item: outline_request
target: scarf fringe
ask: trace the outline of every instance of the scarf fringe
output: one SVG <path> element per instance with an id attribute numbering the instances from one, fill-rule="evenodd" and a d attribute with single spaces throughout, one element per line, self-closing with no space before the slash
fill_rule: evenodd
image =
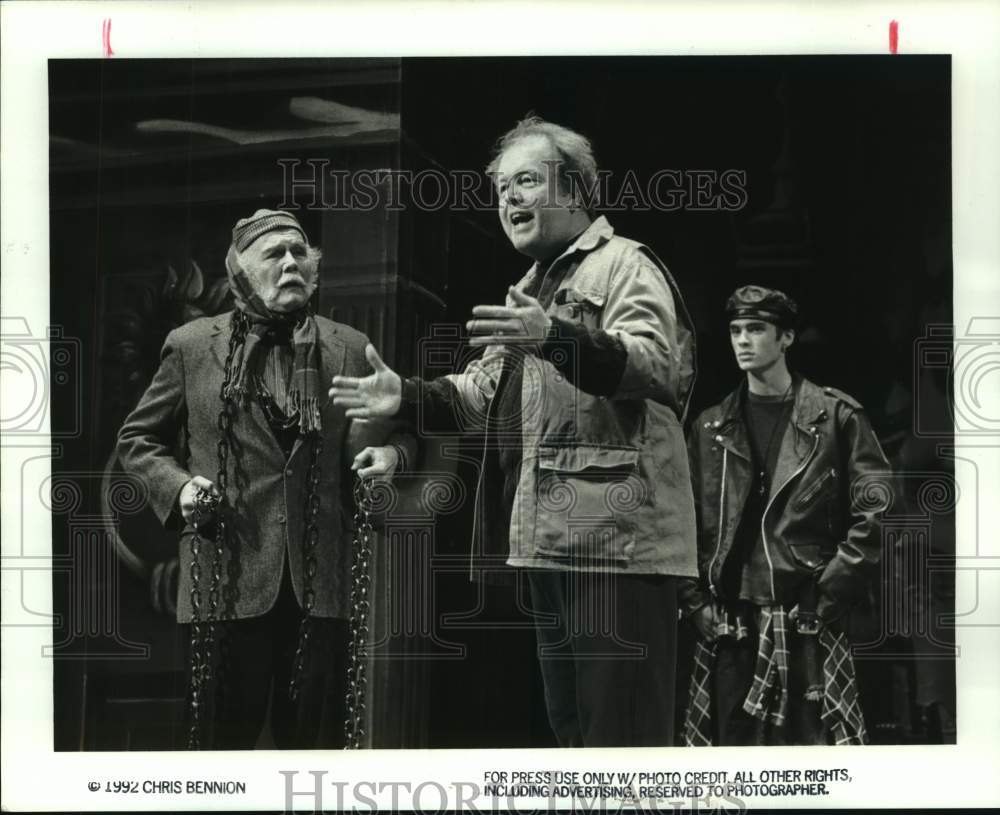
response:
<path id="1" fill-rule="evenodd" d="M 290 417 L 298 412 L 300 435 L 308 435 L 321 430 L 321 418 L 318 399 L 315 395 L 303 399 L 300 390 L 294 386 L 288 393 L 286 404 L 286 412 Z"/>

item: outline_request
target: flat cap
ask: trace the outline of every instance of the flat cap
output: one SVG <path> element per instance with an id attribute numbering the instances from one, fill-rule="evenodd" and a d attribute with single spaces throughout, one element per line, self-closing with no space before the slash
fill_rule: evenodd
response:
<path id="1" fill-rule="evenodd" d="M 779 290 L 769 289 L 754 285 L 748 285 L 739 288 L 730 296 L 726 304 L 726 313 L 729 320 L 754 318 L 766 321 L 784 328 L 793 328 L 798 318 L 798 307 L 795 301 Z"/>
<path id="2" fill-rule="evenodd" d="M 265 234 L 272 231 L 290 229 L 298 231 L 302 236 L 304 241 L 309 242 L 304 231 L 295 216 L 289 212 L 263 209 L 259 209 L 250 217 L 239 220 L 234 227 L 232 233 L 232 243 L 238 252 L 242 252 L 254 242 Z"/>

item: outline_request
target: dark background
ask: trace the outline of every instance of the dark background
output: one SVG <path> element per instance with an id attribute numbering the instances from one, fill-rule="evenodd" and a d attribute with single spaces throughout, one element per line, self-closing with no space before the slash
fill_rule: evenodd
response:
<path id="1" fill-rule="evenodd" d="M 914 434 L 912 402 L 939 418 L 939 435 L 950 432 L 944 374 L 915 370 L 914 349 L 931 325 L 951 323 L 950 60 L 947 56 L 819 57 L 792 56 L 320 60 L 50 60 L 51 322 L 81 344 L 81 432 L 62 441 L 52 470 L 78 487 L 79 501 L 53 511 L 56 605 L 64 613 L 55 640 L 56 749 L 141 749 L 183 744 L 184 646 L 149 581 L 177 547 L 146 514 L 114 491 L 117 469 L 110 457 L 117 429 L 151 377 L 165 332 L 186 319 L 225 308 L 222 262 L 234 220 L 286 198 L 279 159 L 323 159 L 340 168 L 483 170 L 497 137 L 530 111 L 588 135 L 614 186 L 630 170 L 643 182 L 659 169 L 745 170 L 749 200 L 742 212 L 636 211 L 608 213 L 617 232 L 648 244 L 672 269 L 698 330 L 700 372 L 691 414 L 718 400 L 738 382 L 721 308 L 732 289 L 747 282 L 779 287 L 798 300 L 805 319 L 790 361 L 816 382 L 838 386 L 862 401 L 899 472 L 951 471 L 932 443 Z M 317 310 L 365 330 L 400 373 L 421 373 L 420 349 L 435 325 L 464 323 L 473 304 L 494 301 L 529 265 L 504 240 L 495 213 L 377 209 L 367 212 L 300 211 L 309 235 L 325 252 Z M 471 585 L 458 569 L 434 579 L 437 614 L 460 613 L 481 604 L 477 619 L 521 624 L 489 630 L 435 628 L 436 637 L 466 648 L 461 659 L 386 659 L 373 671 L 374 743 L 380 746 L 522 746 L 550 744 L 530 630 L 511 587 Z M 947 565 L 953 549 L 953 518 L 941 513 L 887 541 L 886 572 L 877 587 L 871 647 L 859 655 L 859 680 L 875 742 L 953 741 L 954 668 L 946 633 L 916 623 L 927 608 L 948 612 L 954 603 L 950 578 L 928 588 L 905 576 L 899 558 Z M 469 514 L 460 507 L 429 527 L 423 545 L 441 564 L 459 563 L 468 545 Z M 310 97 L 365 109 L 364 126 L 352 133 L 295 115 L 292 100 Z M 456 444 L 436 461 L 472 487 L 476 467 L 463 459 L 472 448 Z M 446 653 L 430 636 L 392 636 L 392 653 Z M 56 405 L 53 426 L 76 427 L 75 404 Z M 920 487 L 900 480 L 901 508 Z M 229 130 L 192 133 L 191 122 Z"/>

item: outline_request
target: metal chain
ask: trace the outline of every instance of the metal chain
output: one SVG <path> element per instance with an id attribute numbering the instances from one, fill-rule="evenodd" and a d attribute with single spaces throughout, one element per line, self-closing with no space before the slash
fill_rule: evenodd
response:
<path id="1" fill-rule="evenodd" d="M 227 523 L 224 511 L 220 506 L 216 519 L 216 531 L 211 568 L 206 635 L 207 649 L 210 651 L 215 640 L 216 626 L 219 614 L 223 562 L 227 537 Z M 217 422 L 219 437 L 217 444 L 218 469 L 215 483 L 221 495 L 226 496 L 228 484 L 228 463 L 235 406 L 226 397 L 227 376 L 224 380 L 220 396 L 222 407 Z M 203 668 L 205 682 L 211 681 L 211 653 Z"/>
<path id="2" fill-rule="evenodd" d="M 227 394 L 235 351 L 245 338 L 245 325 L 241 313 L 236 311 L 231 318 L 230 338 L 220 391 L 221 410 L 217 421 L 220 437 L 217 446 L 218 468 L 216 485 L 221 497 L 216 501 L 203 492 L 196 496 L 197 504 L 191 546 L 192 563 L 190 568 L 192 616 L 190 670 L 190 724 L 188 742 L 189 749 L 199 749 L 201 745 L 201 719 L 208 685 L 211 680 L 211 667 L 222 575 L 222 564 L 226 540 L 226 525 L 223 507 L 228 481 L 227 476 L 229 445 L 235 408 Z M 200 512 L 213 510 L 216 517 L 216 528 L 209 593 L 209 605 L 207 623 L 203 630 L 201 622 Z"/>
<path id="3" fill-rule="evenodd" d="M 189 726 L 188 749 L 196 750 L 200 748 L 202 685 L 202 656 L 201 652 L 202 636 L 200 617 L 201 598 L 200 593 L 200 555 L 201 541 L 196 521 L 194 532 L 190 541 L 191 562 L 190 567 L 191 590 L 190 599 L 192 610 L 190 649 Z"/>
<path id="4" fill-rule="evenodd" d="M 306 524 L 302 545 L 303 571 L 303 616 L 299 627 L 298 640 L 289 683 L 289 696 L 292 701 L 297 699 L 301 687 L 311 630 L 311 617 L 315 601 L 315 593 L 313 582 L 317 572 L 316 554 L 319 535 L 318 517 L 320 508 L 319 485 L 321 474 L 321 457 L 323 446 L 322 436 L 317 432 L 312 435 L 312 441 L 305 510 Z"/>
<path id="5" fill-rule="evenodd" d="M 359 479 L 354 490 L 355 503 L 353 549 L 351 603 L 351 637 L 348 670 L 348 685 L 346 697 L 345 749 L 360 749 L 365 735 L 368 641 L 368 619 L 370 607 L 371 567 L 371 544 L 373 533 L 371 517 L 372 503 L 372 479 Z"/>

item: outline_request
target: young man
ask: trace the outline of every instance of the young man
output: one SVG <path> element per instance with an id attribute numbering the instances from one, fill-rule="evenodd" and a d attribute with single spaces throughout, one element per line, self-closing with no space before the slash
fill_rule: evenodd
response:
<path id="1" fill-rule="evenodd" d="M 245 750 L 254 747 L 268 711 L 274 740 L 279 748 L 341 747 L 344 739 L 351 559 L 350 534 L 352 468 L 364 476 L 391 477 L 405 449 L 388 443 L 391 426 L 385 423 L 354 424 L 324 396 L 325 385 L 336 373 L 364 373 L 367 337 L 352 328 L 312 314 L 308 302 L 317 285 L 319 250 L 311 247 L 297 219 L 288 212 L 260 210 L 236 223 L 225 263 L 237 309 L 227 314 L 195 320 L 168 334 L 157 374 L 119 433 L 118 454 L 125 468 L 146 480 L 152 505 L 162 522 L 181 528 L 178 621 L 191 627 L 190 746 Z M 412 456 L 416 450 L 412 437 L 393 436 Z"/>
<path id="2" fill-rule="evenodd" d="M 402 380 L 370 352 L 375 373 L 365 379 L 336 377 L 331 394 L 357 418 L 414 413 L 423 428 L 485 431 L 482 468 L 477 486 L 473 554 L 477 571 L 505 564 L 524 570 L 531 593 L 549 721 L 561 747 L 663 745 L 672 743 L 677 616 L 676 577 L 695 575 L 694 512 L 681 424 L 694 376 L 693 332 L 684 305 L 668 271 L 648 248 L 615 234 L 609 222 L 592 211 L 597 172 L 589 140 L 565 127 L 530 117 L 503 136 L 489 169 L 498 190 L 500 224 L 514 248 L 534 261 L 526 275 L 507 291 L 505 305 L 478 305 L 469 324 L 473 345 L 486 346 L 485 354 L 462 373 L 430 381 Z"/>
<path id="3" fill-rule="evenodd" d="M 745 285 L 730 296 L 726 307 L 733 350 L 744 379 L 733 393 L 696 419 L 688 444 L 698 518 L 699 580 L 686 581 L 680 592 L 680 607 L 699 633 L 685 724 L 685 742 L 690 745 L 802 744 L 863 743 L 866 739 L 849 644 L 839 622 L 848 609 L 867 594 L 867 582 L 882 553 L 878 514 L 886 507 L 875 491 L 864 492 L 860 479 L 885 478 L 889 467 L 860 403 L 834 388 L 822 388 L 788 370 L 786 352 L 795 339 L 797 304 L 780 291 Z"/>

